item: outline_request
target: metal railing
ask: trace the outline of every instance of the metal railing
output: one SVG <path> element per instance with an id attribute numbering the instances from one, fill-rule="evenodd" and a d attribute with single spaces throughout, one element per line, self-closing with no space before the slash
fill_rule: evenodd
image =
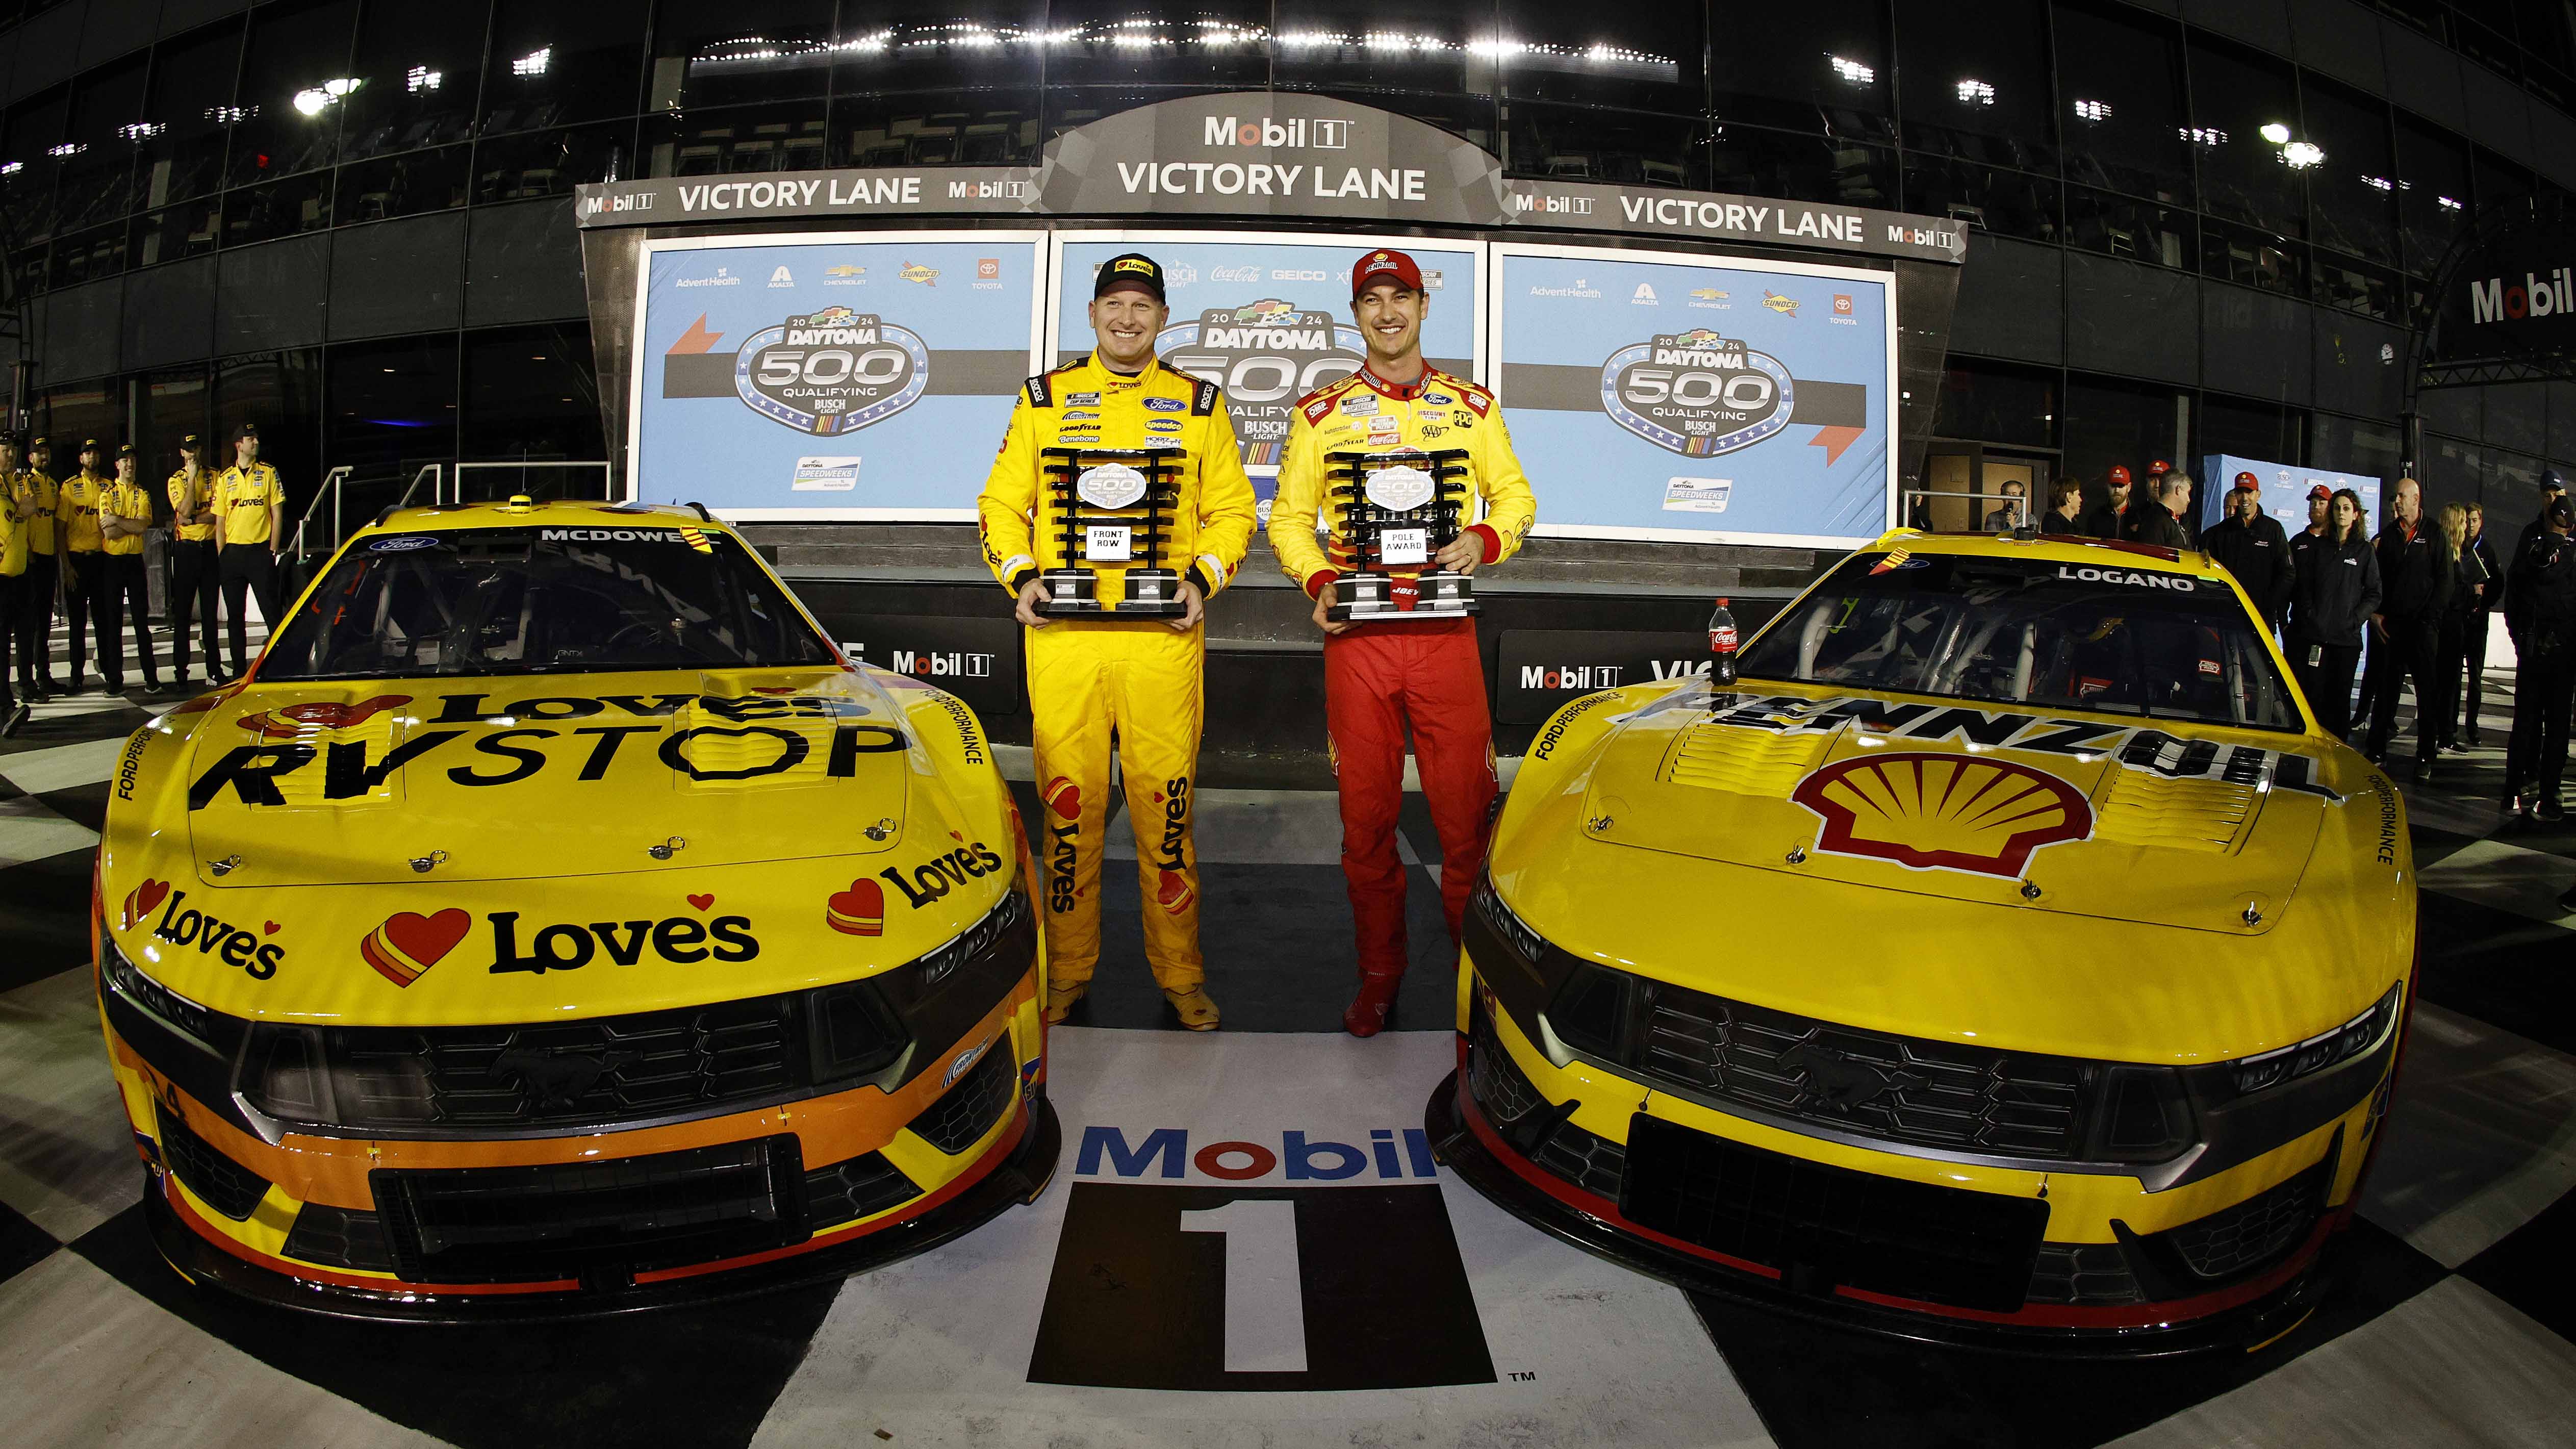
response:
<path id="1" fill-rule="evenodd" d="M 341 465 L 328 470 L 296 525 L 287 554 L 300 561 L 313 552 L 335 553 L 346 538 L 346 506 L 348 490 L 353 480 L 363 485 L 389 484 L 391 480 L 357 479 L 354 465 Z M 441 464 L 427 464 L 413 472 L 396 507 L 408 505 L 424 478 L 431 480 L 434 498 L 443 469 Z M 327 548 L 311 549 L 308 541 L 312 523 L 327 501 L 329 508 L 330 533 Z"/>
<path id="2" fill-rule="evenodd" d="M 492 494 L 500 498 L 523 494 L 542 502 L 548 498 L 580 498 L 611 502 L 614 483 L 609 460 L 505 460 L 462 462 L 454 465 L 454 498 L 439 501 L 460 504 L 493 499 L 472 497 L 474 477 L 506 470 L 546 470 L 566 474 L 565 481 L 549 489 L 522 485 Z M 598 479 L 596 489 L 576 492 L 575 474 L 595 470 Z M 519 481 L 523 484 L 530 482 L 523 476 Z"/>
<path id="3" fill-rule="evenodd" d="M 394 510 L 413 506 L 425 481 L 429 487 L 429 506 L 451 506 L 490 499 L 475 499 L 471 477 L 503 470 L 548 470 L 566 474 L 567 482 L 543 489 L 520 486 L 501 491 L 481 490 L 503 498 L 522 493 L 538 498 L 611 498 L 614 480 L 608 460 L 512 460 L 423 464 L 413 471 L 390 507 Z M 392 477 L 359 477 L 354 465 L 340 465 L 327 471 L 294 528 L 287 554 L 300 561 L 312 553 L 333 554 L 347 538 L 348 496 L 352 489 L 391 489 Z M 328 505 L 328 545 L 313 546 L 312 527 Z M 596 491 L 581 489 L 571 479 L 580 472 L 597 472 L 598 484 Z M 368 511 L 383 495 L 379 492 L 361 508 L 361 517 L 376 516 Z"/>
<path id="4" fill-rule="evenodd" d="M 1919 511 L 1936 525 L 1935 509 L 1940 502 L 1955 502 L 1967 506 L 1969 518 L 1968 531 L 1985 531 L 1987 515 L 2005 503 L 2016 504 L 2014 524 L 2018 526 L 2029 523 L 2036 517 L 2028 497 L 1994 492 L 1970 492 L 1917 486 L 1901 490 L 1904 506 L 1898 526 L 1914 526 L 1911 521 Z"/>

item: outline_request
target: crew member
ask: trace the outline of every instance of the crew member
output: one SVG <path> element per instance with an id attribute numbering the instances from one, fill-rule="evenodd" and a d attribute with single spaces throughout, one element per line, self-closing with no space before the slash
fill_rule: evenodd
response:
<path id="1" fill-rule="evenodd" d="M 2386 655 L 2385 669 L 2372 701 L 2365 753 L 2375 762 L 2382 762 L 2394 723 L 2401 678 L 2412 679 L 2419 704 L 2416 720 L 2416 752 L 2408 774 L 2419 783 L 2428 774 L 2440 728 L 2427 704 L 2440 693 L 2431 686 L 2431 672 L 2437 667 L 2439 619 L 2447 606 L 2456 569 L 2441 558 L 2437 538 L 2422 525 L 2420 484 L 2412 478 L 2401 478 L 2395 487 L 2390 522 L 2374 541 L 2383 588 L 2379 611 L 2372 615 L 2372 644 Z"/>
<path id="2" fill-rule="evenodd" d="M 241 423 L 234 431 L 235 462 L 217 477 L 214 490 L 218 565 L 224 609 L 228 621 L 232 674 L 244 673 L 247 646 L 245 596 L 255 599 L 264 627 L 272 633 L 283 625 L 276 551 L 282 543 L 284 494 L 277 468 L 259 459 L 260 439 L 255 424 Z"/>
<path id="3" fill-rule="evenodd" d="M 2339 738 L 2349 738 L 2352 727 L 2353 672 L 2361 652 L 2363 629 L 2380 601 L 2381 583 L 2376 556 L 2364 536 L 2365 512 L 2358 496 L 2349 489 L 2329 496 L 2329 511 L 2324 534 L 2301 533 L 2309 541 L 2297 563 L 2292 581 L 2293 601 L 2286 643 L 2293 672 L 2320 727 Z"/>
<path id="4" fill-rule="evenodd" d="M 2187 475 L 2169 472 L 2151 479 L 2146 486 L 2146 497 L 2127 511 L 2122 519 L 2119 537 L 2124 541 L 2182 551 L 2192 546 L 2178 514 L 2188 505 L 2191 484 Z"/>
<path id="5" fill-rule="evenodd" d="M 166 491 L 172 509 L 173 559 L 170 617 L 173 631 L 174 682 L 183 688 L 188 682 L 192 617 L 201 628 L 204 663 L 208 685 L 220 685 L 225 677 L 218 660 L 217 631 L 219 589 L 214 502 L 215 474 L 200 462 L 200 436 L 190 432 L 180 442 L 181 466 L 168 477 Z"/>
<path id="6" fill-rule="evenodd" d="M 2259 484 L 2251 472 L 2239 472 L 2227 497 L 2227 516 L 2203 533 L 2202 549 L 2229 571 L 2275 633 L 2280 629 L 2283 611 L 2290 599 L 2295 571 L 2290 545 L 2278 523 L 2262 511 Z"/>
<path id="7" fill-rule="evenodd" d="M 2566 762 L 2571 699 L 2576 699 L 2576 539 L 2576 509 L 2563 494 L 2550 500 L 2538 520 L 2540 530 L 2525 542 L 2512 568 L 2506 595 L 2519 601 L 2521 634 L 2514 716 L 2508 747 L 2506 806 L 2511 813 L 2553 823 L 2565 817 L 2560 792 Z M 2576 889 L 2570 890 L 2560 904 L 2576 909 Z"/>
<path id="8" fill-rule="evenodd" d="M 102 649 L 102 664 L 110 694 L 121 692 L 125 686 L 120 631 L 125 620 L 130 619 L 147 693 L 158 694 L 163 688 L 153 654 L 149 620 L 149 595 L 145 545 L 154 518 L 150 492 L 136 480 L 137 457 L 131 443 L 116 448 L 113 479 L 101 494 L 100 525 L 103 542 L 99 564 L 105 583 L 105 632 L 115 647 Z"/>
<path id="9" fill-rule="evenodd" d="M 1342 624 L 1328 619 L 1335 578 L 1354 564 L 1343 507 L 1329 510 L 1329 549 L 1316 543 L 1328 453 L 1463 449 L 1484 514 L 1434 555 L 1438 567 L 1466 574 L 1511 556 L 1534 520 L 1534 501 L 1491 392 L 1426 366 L 1420 331 L 1428 302 L 1418 265 L 1402 251 L 1366 253 L 1353 269 L 1353 314 L 1370 354 L 1360 371 L 1301 399 L 1294 416 L 1267 535 L 1282 567 L 1315 600 L 1313 618 L 1325 634 L 1328 728 L 1339 783 L 1343 866 L 1355 920 L 1361 983 L 1343 1021 L 1354 1036 L 1371 1036 L 1383 1028 L 1407 963 L 1404 870 L 1395 844 L 1408 728 L 1433 824 L 1442 845 L 1442 900 L 1453 943 L 1461 934 L 1464 908 L 1483 863 L 1491 805 L 1497 791 L 1481 660 L 1472 617 Z M 1418 595 L 1418 566 L 1396 570 L 1389 590 L 1400 610 L 1411 610 Z"/>
<path id="10" fill-rule="evenodd" d="M 2003 532 L 2017 529 L 2022 523 L 2021 513 L 2025 487 L 2020 481 L 2008 480 L 2001 484 L 2002 503 L 1985 515 L 1984 527 L 1987 532 Z"/>
<path id="11" fill-rule="evenodd" d="M 1163 267 L 1133 252 L 1111 259 L 1097 272 L 1089 314 L 1097 345 L 1090 356 L 1027 380 L 977 507 L 987 563 L 1016 600 L 1025 635 L 1036 775 L 1041 787 L 1040 858 L 1049 910 L 1047 1020 L 1060 1023 L 1088 989 L 1099 956 L 1099 882 L 1113 738 L 1124 765 L 1127 807 L 1137 852 L 1147 964 L 1184 1027 L 1202 1032 L 1219 1026 L 1219 1008 L 1206 992 L 1199 936 L 1199 881 L 1192 829 L 1195 763 L 1203 722 L 1203 606 L 1235 576 L 1255 519 L 1256 504 L 1221 388 L 1163 367 L 1153 346 L 1168 317 Z M 1140 528 L 1067 546 L 1053 493 L 1042 485 L 1042 449 L 1137 449 L 1176 447 L 1183 459 L 1176 505 L 1155 559 L 1184 574 L 1178 592 L 1187 612 L 1175 618 L 1049 618 L 1042 568 L 1093 566 L 1104 603 L 1122 599 L 1128 562 L 1153 543 Z"/>
<path id="12" fill-rule="evenodd" d="M 95 639 L 102 678 L 119 671 L 117 630 L 108 618 L 108 574 L 100 562 L 104 541 L 101 514 L 112 479 L 100 472 L 101 445 L 94 439 L 84 439 L 77 452 L 78 470 L 57 489 L 57 523 L 63 551 L 60 562 L 70 645 L 69 686 L 72 693 L 82 692 L 91 641 Z"/>
<path id="13" fill-rule="evenodd" d="M 22 604 L 17 620 L 19 691 L 30 701 L 42 701 L 62 692 L 51 670 L 50 634 L 61 584 L 58 532 L 59 485 L 49 473 L 50 453 L 48 438 L 39 434 L 28 444 L 26 465 L 9 480 L 16 513 L 27 523 L 28 561 L 22 584 Z"/>
<path id="14" fill-rule="evenodd" d="M 2463 720 L 2444 720 L 2446 747 L 2454 750 L 2483 748 L 2479 726 L 2483 692 L 2483 671 L 2493 612 L 2501 602 L 2508 578 L 2490 542 L 2483 537 L 2483 506 L 2473 502 L 2465 507 L 2469 541 L 2462 555 L 2461 572 L 2470 589 L 2458 663 L 2466 674 L 2461 695 Z"/>
<path id="15" fill-rule="evenodd" d="M 2097 539 L 2117 541 L 2123 538 L 2130 506 L 2132 483 L 2130 472 L 2125 466 L 2115 465 L 2109 469 L 2106 480 L 2108 494 L 2106 500 L 2088 512 L 2085 519 L 2085 532 Z"/>
<path id="16" fill-rule="evenodd" d="M 2051 509 L 2039 519 L 2039 529 L 2042 534 L 2069 536 L 2082 536 L 2086 531 L 2081 504 L 2082 484 L 2074 478 L 2061 476 L 2051 487 Z"/>
<path id="17" fill-rule="evenodd" d="M 15 485 L 19 471 L 16 433 L 0 431 L 0 737 L 14 737 L 29 715 L 28 703 L 13 694 L 11 656 L 17 646 L 17 618 L 24 605 L 29 523 L 16 505 Z"/>
<path id="18" fill-rule="evenodd" d="M 2533 519 L 2524 525 L 2517 539 L 2515 547 L 2516 568 L 2532 542 L 2541 534 L 2547 531 L 2547 522 L 2553 504 L 2567 494 L 2564 483 L 2554 469 L 2544 468 L 2540 476 L 2541 501 L 2539 510 Z"/>

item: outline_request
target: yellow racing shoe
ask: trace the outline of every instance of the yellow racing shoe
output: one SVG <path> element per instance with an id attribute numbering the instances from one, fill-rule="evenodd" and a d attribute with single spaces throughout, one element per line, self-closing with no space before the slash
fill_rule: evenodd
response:
<path id="1" fill-rule="evenodd" d="M 1215 1031 L 1220 1023 L 1220 1012 L 1218 1006 L 1199 984 L 1184 990 L 1165 989 L 1163 995 L 1178 1014 L 1184 1027 L 1194 1032 Z"/>
<path id="2" fill-rule="evenodd" d="M 1050 1025 L 1062 1024 L 1087 992 L 1088 981 L 1068 984 L 1050 984 L 1044 1013 L 1046 1022 Z"/>

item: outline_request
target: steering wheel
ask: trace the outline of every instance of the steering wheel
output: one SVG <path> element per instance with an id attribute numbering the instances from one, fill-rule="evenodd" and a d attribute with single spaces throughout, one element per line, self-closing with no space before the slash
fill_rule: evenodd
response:
<path id="1" fill-rule="evenodd" d="M 613 653 L 628 642 L 631 636 L 640 636 L 643 643 L 667 642 L 667 637 L 658 625 L 644 621 L 632 621 L 616 630 L 601 646 L 602 650 Z"/>

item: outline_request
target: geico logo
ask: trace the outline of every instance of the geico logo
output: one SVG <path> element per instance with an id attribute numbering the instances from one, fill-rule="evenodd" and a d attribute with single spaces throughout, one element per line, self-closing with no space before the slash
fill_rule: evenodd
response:
<path id="1" fill-rule="evenodd" d="M 890 655 L 894 672 L 917 677 L 990 677 L 994 656 L 989 653 L 951 652 L 942 653 L 896 650 Z"/>
<path id="2" fill-rule="evenodd" d="M 1521 688 L 1550 690 L 1571 689 L 1593 690 L 1616 688 L 1625 666 L 1538 666 L 1523 666 L 1520 676 Z"/>
<path id="3" fill-rule="evenodd" d="M 1125 1179 L 1150 1175 L 1181 1180 L 1193 1168 L 1202 1176 L 1238 1183 L 1282 1172 L 1287 1181 L 1341 1181 L 1372 1173 L 1377 1179 L 1436 1178 L 1438 1170 L 1424 1129 L 1398 1129 L 1370 1129 L 1367 1150 L 1348 1142 L 1311 1139 L 1303 1130 L 1283 1130 L 1278 1149 L 1244 1139 L 1209 1141 L 1191 1153 L 1187 1129 L 1167 1127 L 1149 1130 L 1132 1146 L 1121 1127 L 1088 1124 L 1084 1130 L 1076 1171 L 1077 1176 L 1099 1176 L 1105 1170 Z"/>
<path id="4" fill-rule="evenodd" d="M 655 920 L 551 924 L 536 930 L 524 955 L 518 946 L 519 911 L 488 913 L 493 939 L 492 973 L 581 969 L 600 953 L 619 966 L 636 965 L 647 946 L 662 960 L 679 965 L 704 961 L 743 962 L 756 959 L 761 948 L 746 916 L 725 914 L 703 922 L 689 916 L 673 916 Z"/>
<path id="5" fill-rule="evenodd" d="M 174 946 L 195 946 L 202 955 L 216 955 L 258 981 L 272 978 L 282 961 L 286 948 L 280 943 L 262 943 L 252 932 L 195 909 L 180 909 L 189 892 L 179 889 L 172 892 L 150 935 Z M 273 935 L 280 928 L 275 921 L 263 921 L 262 932 Z"/>
<path id="6" fill-rule="evenodd" d="M 894 885 L 905 897 L 910 908 L 917 910 L 947 895 L 954 887 L 999 871 L 1003 864 L 1001 858 L 981 841 L 976 841 L 963 848 L 949 852 L 913 869 L 909 881 L 901 868 L 890 867 L 881 871 L 880 876 Z"/>
<path id="7" fill-rule="evenodd" d="M 240 746 L 226 753 L 189 785 L 189 810 L 203 810 L 229 786 L 240 804 L 281 807 L 286 801 L 276 782 L 324 759 L 323 800 L 349 799 L 374 793 L 391 776 L 467 735 L 465 730 L 429 730 L 408 739 L 371 762 L 364 741 L 330 741 L 326 754 L 303 742 Z M 544 772 L 557 760 L 535 742 L 590 736 L 576 779 L 585 782 L 603 780 L 628 737 L 660 733 L 663 725 L 586 726 L 568 731 L 535 726 L 484 732 L 470 748 L 488 760 L 454 765 L 445 774 L 456 786 L 483 787 L 517 784 Z M 672 769 L 700 781 L 732 781 L 784 773 L 806 762 L 813 750 L 807 736 L 776 726 L 752 725 L 743 727 L 699 726 L 670 733 L 659 746 L 659 758 Z M 905 751 L 910 741 L 901 730 L 875 724 L 833 725 L 822 772 L 827 779 L 855 777 L 859 755 Z M 701 763 L 692 755 L 694 742 L 726 739 L 770 742 L 771 751 L 722 767 Z"/>
<path id="8" fill-rule="evenodd" d="M 2188 592 L 2196 591 L 2197 585 L 2194 580 L 2179 576 L 2128 570 L 2106 569 L 2091 566 L 2073 567 L 2061 565 L 2057 577 L 2076 581 L 2106 583 Z"/>
<path id="9" fill-rule="evenodd" d="M 1185 869 L 1183 844 L 1188 830 L 1191 783 L 1187 777 L 1167 780 L 1161 795 L 1164 807 L 1164 823 L 1156 858 L 1162 869 L 1177 871 Z"/>

